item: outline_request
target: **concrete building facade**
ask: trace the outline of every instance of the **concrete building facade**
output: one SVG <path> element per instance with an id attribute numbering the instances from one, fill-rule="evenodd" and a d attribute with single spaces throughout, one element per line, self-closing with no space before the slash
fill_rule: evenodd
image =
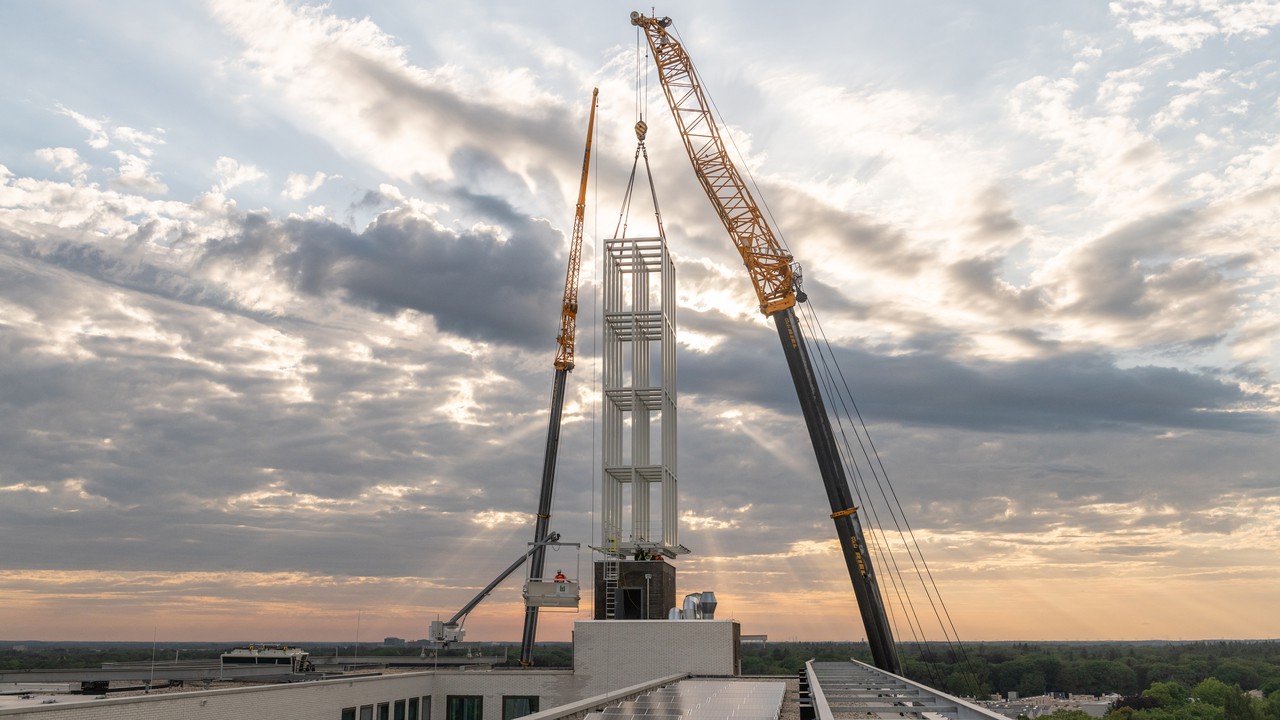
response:
<path id="1" fill-rule="evenodd" d="M 445 669 L 389 675 L 341 678 L 310 682 L 98 699 L 88 696 L 59 695 L 57 702 L 0 710 L 0 718 L 29 718 L 36 720 L 166 720 L 191 718 L 201 720 L 327 720 L 508 720 L 513 710 L 544 712 L 567 705 L 583 705 L 584 711 L 687 676 L 730 678 L 738 674 L 740 627 L 734 620 L 577 621 L 574 632 L 574 668 L 561 670 L 521 669 Z"/>

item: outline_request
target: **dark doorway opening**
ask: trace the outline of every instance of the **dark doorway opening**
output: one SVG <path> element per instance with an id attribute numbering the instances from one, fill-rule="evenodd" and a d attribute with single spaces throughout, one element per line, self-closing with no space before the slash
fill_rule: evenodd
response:
<path id="1" fill-rule="evenodd" d="M 618 619 L 645 619 L 644 606 L 644 588 L 624 587 L 619 589 L 620 600 L 619 605 L 620 614 Z"/>

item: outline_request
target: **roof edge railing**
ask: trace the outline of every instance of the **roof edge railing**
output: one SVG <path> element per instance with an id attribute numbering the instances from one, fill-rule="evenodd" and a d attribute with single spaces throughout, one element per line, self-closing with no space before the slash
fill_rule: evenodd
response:
<path id="1" fill-rule="evenodd" d="M 520 720 L 576 720 L 586 715 L 622 701 L 629 700 L 654 689 L 690 677 L 689 673 L 679 673 L 647 681 L 555 707 L 551 709 L 524 716 Z"/>
<path id="2" fill-rule="evenodd" d="M 809 690 L 817 720 L 834 720 L 834 716 L 823 692 L 821 685 L 813 668 L 813 659 L 805 663 L 806 674 L 808 679 Z"/>

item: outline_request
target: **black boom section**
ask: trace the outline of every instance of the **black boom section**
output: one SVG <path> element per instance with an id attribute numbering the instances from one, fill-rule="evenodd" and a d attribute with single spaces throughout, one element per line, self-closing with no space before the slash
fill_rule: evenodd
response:
<path id="1" fill-rule="evenodd" d="M 875 665 L 894 674 L 901 674 L 900 663 L 859 520 L 831 425 L 806 345 L 793 308 L 788 308 L 773 315 L 802 410 L 831 509 L 831 514 L 854 590 Z"/>

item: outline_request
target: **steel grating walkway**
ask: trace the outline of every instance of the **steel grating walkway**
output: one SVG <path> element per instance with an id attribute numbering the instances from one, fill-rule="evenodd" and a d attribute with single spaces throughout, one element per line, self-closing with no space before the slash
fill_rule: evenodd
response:
<path id="1" fill-rule="evenodd" d="M 810 662 L 806 666 L 806 675 L 813 715 L 819 720 L 834 720 L 838 718 L 921 718 L 932 720 L 1008 720 L 1004 716 L 920 684 L 856 661 L 840 662 Z"/>

